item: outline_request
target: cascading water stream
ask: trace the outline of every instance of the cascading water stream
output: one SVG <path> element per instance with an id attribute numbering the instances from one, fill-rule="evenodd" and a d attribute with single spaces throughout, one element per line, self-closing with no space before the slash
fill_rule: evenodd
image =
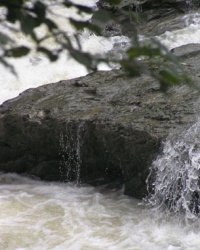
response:
<path id="1" fill-rule="evenodd" d="M 75 129 L 73 123 L 68 129 L 67 127 L 65 132 L 61 134 L 60 139 L 60 153 L 59 153 L 62 159 L 60 163 L 60 179 L 65 182 L 75 181 L 77 186 L 80 186 L 81 182 L 80 173 L 81 175 L 81 165 L 82 161 L 81 156 L 81 147 L 82 133 L 84 130 L 84 123 L 82 122 L 81 121 L 77 128 L 75 126 Z"/>
<path id="2" fill-rule="evenodd" d="M 167 213 L 184 214 L 186 219 L 196 219 L 200 211 L 200 201 L 199 197 L 200 188 L 199 184 L 200 172 L 200 120 L 186 131 L 182 132 L 178 138 L 168 140 L 163 143 L 163 151 L 152 164 L 151 172 L 147 181 L 150 193 L 149 197 L 147 199 L 149 204 L 155 209 L 160 208 Z"/>

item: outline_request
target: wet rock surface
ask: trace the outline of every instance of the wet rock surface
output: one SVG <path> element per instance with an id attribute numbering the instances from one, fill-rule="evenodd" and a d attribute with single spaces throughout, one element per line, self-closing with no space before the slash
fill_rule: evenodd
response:
<path id="1" fill-rule="evenodd" d="M 124 193 L 139 198 L 144 197 L 146 190 L 146 180 L 152 160 L 156 157 L 160 149 L 161 141 L 167 137 L 171 131 L 175 131 L 189 126 L 195 121 L 198 110 L 198 104 L 199 94 L 198 90 L 185 86 L 173 87 L 166 93 L 160 92 L 158 83 L 151 76 L 143 75 L 138 78 L 127 78 L 121 70 L 96 72 L 76 79 L 54 83 L 25 91 L 16 98 L 5 102 L 0 108 L 0 171 L 23 173 L 36 176 L 44 180 L 53 181 L 75 181 L 79 184 L 84 183 L 95 185 L 109 184 L 113 187 L 120 187 L 124 184 Z M 176 49 L 172 52 L 178 55 L 186 71 L 197 85 L 199 85 L 200 45 L 188 45 Z"/>
<path id="2" fill-rule="evenodd" d="M 103 35 L 107 36 L 111 36 L 124 35 L 129 37 L 133 37 L 136 29 L 138 30 L 140 34 L 148 37 L 161 35 L 167 31 L 172 31 L 184 28 L 189 24 L 190 20 L 189 16 L 186 22 L 185 17 L 186 14 L 191 15 L 195 13 L 197 9 L 200 5 L 199 1 L 185 1 L 155 0 L 138 1 L 134 0 L 126 0 L 122 1 L 120 5 L 116 6 L 109 5 L 105 0 L 100 0 L 97 4 L 99 8 L 105 10 L 113 16 L 112 20 L 106 23 L 100 23 L 103 30 Z M 95 23 L 99 23 L 96 19 L 95 14 L 91 20 Z M 138 17 L 132 14 L 136 12 L 141 18 L 136 18 Z"/>

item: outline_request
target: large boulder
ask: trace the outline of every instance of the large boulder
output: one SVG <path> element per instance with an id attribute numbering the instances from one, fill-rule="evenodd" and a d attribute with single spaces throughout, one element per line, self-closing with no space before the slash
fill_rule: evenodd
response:
<path id="1" fill-rule="evenodd" d="M 86 183 L 94 185 L 111 184 L 116 187 L 124 185 L 124 193 L 138 198 L 144 197 L 146 190 L 146 181 L 152 161 L 160 150 L 161 141 L 166 138 L 171 130 L 178 130 L 191 125 L 196 119 L 197 101 L 199 97 L 198 90 L 192 89 L 186 86 L 173 87 L 166 93 L 159 91 L 159 83 L 149 76 L 143 75 L 137 78 L 128 78 L 121 69 L 112 71 L 92 73 L 86 76 L 71 80 L 65 80 L 36 88 L 27 90 L 14 99 L 5 102 L 0 108 L 0 171 L 22 173 L 36 176 L 44 180 L 53 181 L 75 181 L 79 184 Z M 189 45 L 179 48 L 174 51 L 181 59 L 185 68 L 195 82 L 199 83 L 200 45 Z"/>

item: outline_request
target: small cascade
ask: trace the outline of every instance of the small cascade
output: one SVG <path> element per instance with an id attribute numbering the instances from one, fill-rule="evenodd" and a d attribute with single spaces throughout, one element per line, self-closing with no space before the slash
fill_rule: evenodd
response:
<path id="1" fill-rule="evenodd" d="M 200 213 L 200 142 L 200 121 L 199 121 L 191 127 L 185 132 L 179 135 L 178 139 L 165 141 L 163 147 L 163 151 L 152 164 L 151 171 L 147 181 L 149 193 L 150 193 L 147 199 L 148 204 L 154 208 L 158 208 L 169 214 L 184 214 L 186 219 L 195 219 Z"/>
<path id="2" fill-rule="evenodd" d="M 60 141 L 60 155 L 62 159 L 60 163 L 60 176 L 62 181 L 67 182 L 71 181 L 75 181 L 78 187 L 81 183 L 81 176 L 80 178 L 81 170 L 81 165 L 82 161 L 81 156 L 81 145 L 82 131 L 84 131 L 84 125 L 85 124 L 81 123 L 78 126 L 78 128 L 74 128 L 74 125 L 69 125 L 71 126 L 65 130 L 67 131 L 63 134 L 61 134 Z M 74 133 L 74 129 L 76 129 L 76 133 Z"/>
<path id="3" fill-rule="evenodd" d="M 76 183 L 78 187 L 81 183 L 81 175 L 80 177 L 81 171 L 81 165 L 82 161 L 81 156 L 81 145 L 82 131 L 84 131 L 84 124 L 82 123 L 81 122 L 78 126 L 77 132 L 76 147 Z"/>

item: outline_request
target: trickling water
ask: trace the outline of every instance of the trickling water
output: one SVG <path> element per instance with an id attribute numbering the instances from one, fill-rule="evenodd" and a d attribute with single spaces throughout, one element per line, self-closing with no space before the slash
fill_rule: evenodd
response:
<path id="1" fill-rule="evenodd" d="M 81 156 L 81 145 L 82 137 L 81 135 L 84 130 L 84 123 L 82 122 L 80 123 L 79 123 L 77 131 L 77 142 L 76 157 L 77 161 L 76 168 L 76 175 L 77 173 L 76 183 L 79 187 L 81 183 L 81 165 L 82 161 Z"/>
<path id="2" fill-rule="evenodd" d="M 82 159 L 81 158 L 81 149 L 82 133 L 84 130 L 84 123 L 80 123 L 77 128 L 72 124 L 70 125 L 62 135 L 61 133 L 60 142 L 60 155 L 62 159 L 60 163 L 60 172 L 61 178 L 64 182 L 68 182 L 74 180 L 75 178 L 76 182 L 76 184 L 78 187 L 81 183 L 80 175 Z"/>
<path id="3" fill-rule="evenodd" d="M 168 140 L 164 143 L 162 152 L 153 163 L 148 181 L 149 189 L 151 193 L 147 201 L 155 208 L 160 208 L 167 212 L 172 212 L 176 214 L 183 213 L 186 219 L 196 219 L 200 211 L 200 188 L 199 184 L 200 172 L 200 121 L 192 126 L 185 132 L 185 131 L 177 138 L 173 140 Z"/>

